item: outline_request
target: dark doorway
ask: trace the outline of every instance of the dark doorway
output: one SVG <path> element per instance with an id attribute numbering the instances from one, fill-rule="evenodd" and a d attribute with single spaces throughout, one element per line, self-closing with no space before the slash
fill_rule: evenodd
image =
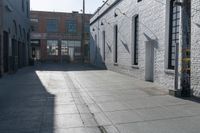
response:
<path id="1" fill-rule="evenodd" d="M 2 49 L 1 51 L 2 47 L 2 41 L 1 43 L 2 38 L 1 37 L 2 37 L 0 33 L 0 77 L 2 76 L 2 57 L 1 53 Z"/>
<path id="2" fill-rule="evenodd" d="M 18 44 L 16 40 L 14 39 L 12 39 L 12 54 L 11 65 L 11 69 L 12 71 L 16 71 L 17 70 L 18 62 L 18 56 L 17 58 L 18 54 Z"/>
<path id="3" fill-rule="evenodd" d="M 20 40 L 18 43 L 18 68 L 22 68 L 24 63 L 23 63 L 25 59 L 23 58 L 25 58 L 24 53 L 24 46 L 22 42 Z"/>
<path id="4" fill-rule="evenodd" d="M 8 70 L 8 65 L 9 51 L 9 41 L 8 32 L 5 32 L 4 30 L 3 35 L 3 61 L 4 73 L 7 73 L 9 69 Z"/>
<path id="5" fill-rule="evenodd" d="M 22 61 L 22 65 L 25 66 L 26 64 L 26 47 L 25 43 L 22 43 L 22 56 L 23 60 Z"/>

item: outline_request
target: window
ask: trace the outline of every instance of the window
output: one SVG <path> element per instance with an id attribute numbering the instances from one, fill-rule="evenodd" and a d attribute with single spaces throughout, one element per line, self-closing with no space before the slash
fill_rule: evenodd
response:
<path id="1" fill-rule="evenodd" d="M 81 42 L 80 41 L 72 40 L 62 40 L 62 41 L 61 45 L 62 43 L 61 48 L 61 54 L 64 55 L 68 55 L 69 53 L 69 48 L 73 48 L 75 51 L 75 56 L 77 56 L 81 55 L 81 50 L 80 52 L 81 48 Z"/>
<path id="2" fill-rule="evenodd" d="M 22 29 L 20 24 L 19 26 L 19 31 L 21 38 L 22 36 Z"/>
<path id="3" fill-rule="evenodd" d="M 138 0 L 136 1 L 141 2 L 143 0 Z"/>
<path id="4" fill-rule="evenodd" d="M 24 0 L 22 0 L 22 10 L 24 13 L 25 9 L 24 4 Z"/>
<path id="5" fill-rule="evenodd" d="M 61 55 L 68 55 L 69 50 L 68 49 L 68 41 L 62 40 L 61 47 Z"/>
<path id="6" fill-rule="evenodd" d="M 114 42 L 115 40 L 114 45 L 114 63 L 117 63 L 118 61 L 118 27 L 116 24 L 114 27 Z"/>
<path id="7" fill-rule="evenodd" d="M 29 20 L 33 23 L 38 23 L 40 21 L 36 18 L 32 18 Z"/>
<path id="8" fill-rule="evenodd" d="M 29 16 L 29 2 L 26 2 L 26 12 L 28 18 Z"/>
<path id="9" fill-rule="evenodd" d="M 66 23 L 67 32 L 72 33 L 78 32 L 77 31 L 77 25 L 75 20 L 67 20 Z"/>
<path id="10" fill-rule="evenodd" d="M 168 57 L 168 69 L 174 69 L 175 67 L 176 50 L 176 44 L 179 43 L 179 35 L 180 19 L 180 7 L 173 4 L 175 0 L 172 0 L 170 4 L 170 21 L 169 40 Z"/>
<path id="11" fill-rule="evenodd" d="M 57 32 L 58 30 L 58 20 L 54 19 L 48 19 L 47 22 L 47 32 Z"/>
<path id="12" fill-rule="evenodd" d="M 47 40 L 47 51 L 48 55 L 58 55 L 58 41 L 56 40 Z"/>
<path id="13" fill-rule="evenodd" d="M 102 32 L 103 42 L 103 47 L 102 45 L 103 49 L 102 47 L 103 53 L 102 51 L 103 55 L 103 61 L 105 61 L 105 42 L 106 44 L 105 39 L 105 31 Z"/>
<path id="14" fill-rule="evenodd" d="M 38 30 L 38 26 L 39 20 L 37 18 L 34 18 L 30 19 L 31 23 L 31 31 L 33 32 L 37 32 Z"/>
<path id="15" fill-rule="evenodd" d="M 90 31 L 90 27 L 89 23 L 86 23 L 84 27 L 84 29 L 85 33 L 89 33 Z"/>
<path id="16" fill-rule="evenodd" d="M 95 41 L 94 45 L 95 44 L 94 48 L 95 56 L 94 61 L 96 64 L 97 56 L 97 51 L 98 49 L 97 44 L 98 46 L 97 39 L 97 35 L 95 33 L 95 40 L 93 41 Z"/>
<path id="17" fill-rule="evenodd" d="M 132 20 L 132 24 L 133 30 L 132 28 L 133 35 L 132 33 L 133 38 L 132 49 L 132 65 L 138 65 L 138 50 L 139 36 L 139 16 L 137 15 L 133 17 Z"/>

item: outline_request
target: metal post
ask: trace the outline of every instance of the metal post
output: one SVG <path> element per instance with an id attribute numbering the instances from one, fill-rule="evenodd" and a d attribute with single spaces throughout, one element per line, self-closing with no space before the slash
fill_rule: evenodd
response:
<path id="1" fill-rule="evenodd" d="M 85 23 L 85 0 L 83 0 L 83 6 L 82 19 L 82 35 L 81 40 L 82 38 L 81 52 L 81 54 L 82 58 L 81 56 L 82 60 L 81 58 L 82 63 L 84 63 L 84 58 L 85 54 L 84 54 L 85 40 L 85 36 L 84 31 L 85 33 L 84 29 Z"/>
<path id="2" fill-rule="evenodd" d="M 188 0 L 183 0 L 182 3 L 182 17 L 181 15 L 182 23 L 182 62 L 181 85 L 181 96 L 188 97 L 186 96 L 190 96 L 190 45 L 191 45 L 190 41 L 191 39 L 190 35 L 191 28 L 190 30 L 191 20 L 191 2 Z"/>
<path id="3" fill-rule="evenodd" d="M 176 43 L 176 57 L 174 58 L 176 58 L 175 62 L 176 60 L 175 65 L 175 81 L 174 85 L 175 87 L 175 91 L 179 90 L 178 89 L 178 84 L 179 78 L 178 80 L 179 76 L 179 70 L 178 72 L 179 68 L 178 70 L 179 66 L 179 43 Z"/>

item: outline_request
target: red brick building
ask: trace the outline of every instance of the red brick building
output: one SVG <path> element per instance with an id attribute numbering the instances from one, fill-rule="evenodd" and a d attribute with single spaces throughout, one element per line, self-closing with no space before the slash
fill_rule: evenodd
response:
<path id="1" fill-rule="evenodd" d="M 32 57 L 35 59 L 43 61 L 67 62 L 79 62 L 81 59 L 82 55 L 81 51 L 82 27 L 82 14 L 75 12 L 70 13 L 52 12 L 35 11 L 31 11 L 31 31 L 32 31 L 31 35 L 32 53 Z M 84 37 L 85 35 L 84 48 L 84 54 L 85 60 L 88 60 L 89 56 L 89 21 L 92 15 L 90 14 L 86 14 L 85 16 Z"/>

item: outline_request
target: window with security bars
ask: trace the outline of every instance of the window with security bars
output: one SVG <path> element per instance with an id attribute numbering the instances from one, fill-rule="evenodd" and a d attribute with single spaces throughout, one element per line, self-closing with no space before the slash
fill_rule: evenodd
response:
<path id="1" fill-rule="evenodd" d="M 114 63 L 117 63 L 118 61 L 118 27 L 116 24 L 114 27 L 114 37 L 115 41 L 114 46 Z"/>
<path id="2" fill-rule="evenodd" d="M 175 68 L 176 52 L 176 46 L 179 42 L 179 36 L 180 20 L 180 7 L 175 5 L 174 2 L 176 0 L 172 0 L 170 4 L 170 29 L 169 42 L 168 57 L 169 55 L 168 60 L 168 67 L 169 69 L 173 69 Z"/>
<path id="3" fill-rule="evenodd" d="M 138 65 L 138 49 L 139 35 L 139 17 L 137 14 L 135 17 L 134 15 L 133 22 L 133 26 L 134 32 L 133 30 L 134 34 L 133 33 L 134 37 L 133 35 L 134 38 L 133 47 L 132 46 L 133 50 L 132 65 Z"/>

